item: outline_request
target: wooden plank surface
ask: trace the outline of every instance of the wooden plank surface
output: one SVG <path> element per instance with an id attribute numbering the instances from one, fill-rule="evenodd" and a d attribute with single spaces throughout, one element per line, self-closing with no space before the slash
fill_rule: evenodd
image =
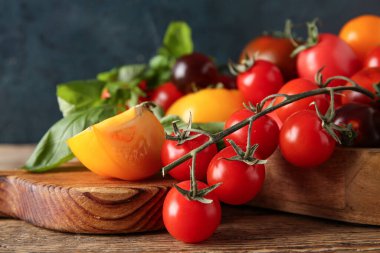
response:
<path id="1" fill-rule="evenodd" d="M 191 252 L 224 251 L 229 252 L 233 250 L 238 251 L 273 252 L 351 252 L 355 251 L 368 252 L 380 252 L 380 228 L 376 226 L 358 225 L 296 215 L 252 207 L 239 207 L 223 206 L 223 215 L 222 224 L 208 241 L 198 245 L 185 244 L 174 240 L 164 231 L 123 235 L 79 235 L 56 232 L 36 227 L 20 220 L 6 219 L 0 219 L 0 252 L 131 252 L 171 252 L 186 251 Z M 4 154 L 26 154 L 25 146 L 22 146 L 23 152 L 19 151 L 17 146 L 0 146 L 0 164 L 4 164 Z M 22 164 L 25 156 L 21 157 L 15 156 L 15 160 L 6 159 L 6 164 Z"/>

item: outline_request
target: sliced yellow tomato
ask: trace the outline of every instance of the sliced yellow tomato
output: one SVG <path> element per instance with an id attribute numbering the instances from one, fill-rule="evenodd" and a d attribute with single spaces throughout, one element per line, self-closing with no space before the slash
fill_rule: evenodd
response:
<path id="1" fill-rule="evenodd" d="M 74 155 L 90 170 L 100 175 L 128 180 L 140 180 L 151 176 L 159 172 L 161 167 L 161 149 L 165 136 L 164 130 L 162 126 L 155 116 L 143 105 L 133 107 L 127 111 L 92 126 L 71 138 L 67 142 Z"/>
<path id="2" fill-rule="evenodd" d="M 193 122 L 203 123 L 210 122 L 220 122 L 225 121 L 236 111 L 242 108 L 244 100 L 240 91 L 236 90 L 230 90 L 219 88 L 214 89 L 204 89 L 197 92 L 186 95 L 176 101 L 168 110 L 166 114 L 169 115 L 178 115 L 183 120 L 187 122 L 191 113 Z"/>

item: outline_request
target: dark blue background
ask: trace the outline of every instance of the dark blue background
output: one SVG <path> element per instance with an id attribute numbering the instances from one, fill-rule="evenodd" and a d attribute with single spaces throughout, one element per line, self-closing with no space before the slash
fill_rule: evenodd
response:
<path id="1" fill-rule="evenodd" d="M 43 134 L 60 116 L 55 96 L 55 84 L 69 80 L 93 78 L 97 73 L 125 63 L 145 62 L 155 53 L 167 25 L 172 20 L 185 20 L 191 25 L 196 50 L 213 56 L 220 62 L 224 62 L 229 58 L 236 58 L 245 43 L 265 30 L 281 30 L 286 17 L 300 23 L 319 16 L 322 21 L 322 31 L 337 33 L 342 25 L 349 19 L 355 16 L 367 13 L 380 14 L 380 2 L 375 0 L 349 1 L 293 0 L 289 1 L 271 0 L 264 1 L 254 0 L 149 0 L 116 0 L 108 1 L 94 0 L 80 1 L 44 0 L 37 1 L 3 0 L 0 3 L 0 142 L 17 143 L 37 142 Z"/>

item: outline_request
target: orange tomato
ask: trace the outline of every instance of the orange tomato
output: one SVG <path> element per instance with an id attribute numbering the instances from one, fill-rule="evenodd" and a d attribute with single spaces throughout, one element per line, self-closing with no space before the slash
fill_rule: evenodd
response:
<path id="1" fill-rule="evenodd" d="M 368 52 L 375 48 L 376 46 L 380 45 L 380 16 L 370 15 L 363 15 L 352 19 L 347 22 L 342 28 L 339 35 L 341 38 L 351 46 L 361 60 L 364 60 Z"/>
<path id="2" fill-rule="evenodd" d="M 187 122 L 191 113 L 193 122 L 203 123 L 210 122 L 219 122 L 226 121 L 232 113 L 243 107 L 244 100 L 240 91 L 236 90 L 218 89 L 220 88 L 215 89 L 207 88 L 209 89 L 204 89 L 197 92 L 186 95 L 176 101 L 168 110 L 166 114 L 169 115 L 177 115 L 181 117 L 181 119 Z"/>
<path id="3" fill-rule="evenodd" d="M 92 126 L 71 138 L 67 142 L 71 150 L 74 154 L 82 163 L 82 164 L 95 173 L 104 176 L 118 178 L 128 180 L 140 180 L 151 176 L 159 172 L 161 168 L 161 148 L 165 139 L 165 135 L 163 127 L 157 119 L 145 105 L 138 105 L 124 112 Z"/>

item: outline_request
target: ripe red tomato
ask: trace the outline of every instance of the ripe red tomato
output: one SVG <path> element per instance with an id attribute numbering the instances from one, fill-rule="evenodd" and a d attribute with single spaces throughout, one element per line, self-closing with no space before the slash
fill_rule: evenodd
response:
<path id="1" fill-rule="evenodd" d="M 238 205 L 246 203 L 254 198 L 260 190 L 263 184 L 265 177 L 265 166 L 261 164 L 253 165 L 249 165 L 241 161 L 232 161 L 224 159 L 226 158 L 230 158 L 236 155 L 236 153 L 231 145 L 221 150 L 211 161 L 207 173 L 207 181 L 209 185 L 213 185 L 222 182 L 222 184 L 217 189 L 213 190 L 221 202 L 233 205 Z"/>
<path id="2" fill-rule="evenodd" d="M 380 46 L 377 47 L 373 49 L 373 50 L 369 52 L 365 59 L 364 63 L 364 67 L 380 67 Z"/>
<path id="3" fill-rule="evenodd" d="M 169 164 L 183 156 L 204 143 L 208 140 L 208 137 L 202 135 L 194 139 L 186 141 L 182 144 L 178 144 L 177 141 L 165 140 L 161 152 L 161 157 L 163 165 L 165 166 Z M 198 180 L 203 180 L 206 178 L 207 168 L 209 163 L 213 157 L 217 152 L 217 147 L 214 143 L 197 154 L 196 159 L 196 173 L 195 175 Z M 168 172 L 174 178 L 181 181 L 188 180 L 190 179 L 190 168 L 192 163 L 192 158 L 177 166 L 173 169 Z"/>
<path id="4" fill-rule="evenodd" d="M 375 85 L 379 84 L 380 80 L 380 69 L 379 67 L 376 67 L 372 68 L 366 68 L 358 72 L 350 78 L 354 81 L 359 85 L 364 88 L 375 94 L 376 92 L 374 85 Z M 374 103 L 374 100 L 365 95 L 361 93 L 349 90 L 347 90 L 342 92 L 343 95 L 341 99 L 343 104 L 351 103 L 355 103 L 368 104 Z M 352 86 L 352 84 L 347 82 L 346 86 Z"/>
<path id="5" fill-rule="evenodd" d="M 256 104 L 266 97 L 277 92 L 283 84 L 283 78 L 281 73 L 278 67 L 272 63 L 267 61 L 261 60 L 257 60 L 248 70 L 242 73 L 238 74 L 237 79 L 237 83 L 238 89 L 242 92 L 245 99 L 253 104 Z"/>
<path id="6" fill-rule="evenodd" d="M 297 73 L 296 66 L 296 58 L 289 57 L 295 48 L 289 39 L 285 37 L 279 37 L 268 35 L 263 35 L 254 39 L 247 44 L 243 50 L 240 56 L 240 60 L 244 59 L 246 54 L 257 59 L 264 60 L 271 62 L 278 66 L 282 73 L 285 80 L 290 80 L 296 77 Z"/>
<path id="7" fill-rule="evenodd" d="M 168 193 L 164 201 L 163 208 L 163 220 L 166 228 L 171 235 L 178 240 L 188 243 L 194 243 L 204 241 L 212 235 L 220 223 L 221 217 L 221 209 L 219 201 L 213 191 L 206 195 L 205 198 L 214 200 L 209 204 L 205 204 L 197 201 L 186 199 L 177 189 L 173 187 Z M 190 181 L 185 181 L 178 184 L 182 189 L 189 190 L 190 188 Z M 201 182 L 197 181 L 198 189 L 202 189 L 207 187 L 207 185 Z"/>
<path id="8" fill-rule="evenodd" d="M 296 112 L 303 110 L 315 110 L 315 106 L 310 104 L 314 101 L 317 104 L 318 108 L 324 114 L 327 110 L 329 106 L 329 96 L 324 94 L 318 95 L 312 97 L 308 97 L 289 104 L 278 109 L 275 112 L 283 123 L 290 116 Z M 292 80 L 287 83 L 280 89 L 278 93 L 281 94 L 293 95 L 313 90 L 317 89 L 319 87 L 315 83 L 306 79 L 302 78 L 298 78 L 293 80 Z M 282 97 L 278 97 L 275 101 L 275 105 L 281 103 L 286 98 Z"/>
<path id="9" fill-rule="evenodd" d="M 270 117 L 265 115 L 252 122 L 251 137 L 250 141 L 252 145 L 255 144 L 259 144 L 258 148 L 257 153 L 261 158 L 266 159 L 274 152 L 278 145 L 279 128 L 276 122 Z M 226 140 L 229 139 L 233 140 L 238 146 L 246 147 L 247 143 L 248 129 L 248 125 L 238 130 L 225 137 L 225 144 L 230 145 Z M 254 115 L 255 113 L 251 111 L 246 109 L 241 110 L 237 111 L 226 121 L 225 125 L 225 129 L 230 127 Z"/>
<path id="10" fill-rule="evenodd" d="M 166 110 L 178 99 L 183 96 L 183 95 L 172 82 L 168 82 L 161 85 L 154 90 L 150 97 L 150 100 L 162 107 L 164 111 L 168 111 Z"/>
<path id="11" fill-rule="evenodd" d="M 336 110 L 336 113 L 334 123 L 338 125 L 344 125 L 351 124 L 353 129 L 356 133 L 356 138 L 352 141 L 347 141 L 343 138 L 343 143 L 349 146 L 366 147 L 380 147 L 380 110 L 364 104 L 356 104 L 346 104 Z"/>
<path id="12" fill-rule="evenodd" d="M 307 169 L 317 167 L 329 159 L 335 149 L 336 141 L 328 134 L 326 130 L 322 128 L 322 122 L 317 115 L 315 111 L 307 110 L 296 112 L 284 122 L 280 132 L 279 144 L 281 152 L 285 159 L 292 164 L 298 167 Z"/>
<path id="13" fill-rule="evenodd" d="M 313 81 L 317 72 L 323 67 L 324 67 L 322 72 L 324 80 L 330 77 L 339 75 L 341 76 L 350 77 L 361 68 L 361 62 L 349 45 L 337 36 L 333 34 L 324 33 L 319 35 L 317 44 L 299 53 L 297 60 L 297 69 L 300 77 Z M 343 85 L 346 81 L 336 80 L 329 84 L 330 87 Z"/>

